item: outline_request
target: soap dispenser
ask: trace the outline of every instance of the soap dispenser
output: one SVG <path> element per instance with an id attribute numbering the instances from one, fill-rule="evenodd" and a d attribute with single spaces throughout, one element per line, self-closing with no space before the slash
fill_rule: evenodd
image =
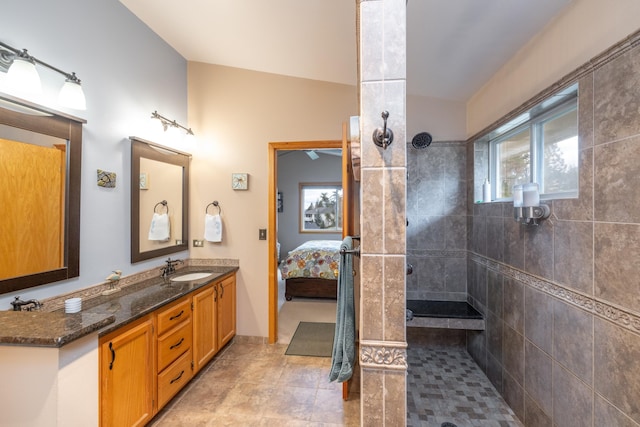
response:
<path id="1" fill-rule="evenodd" d="M 483 201 L 484 203 L 491 202 L 491 187 L 490 183 L 488 179 L 485 179 L 485 181 L 483 185 Z"/>

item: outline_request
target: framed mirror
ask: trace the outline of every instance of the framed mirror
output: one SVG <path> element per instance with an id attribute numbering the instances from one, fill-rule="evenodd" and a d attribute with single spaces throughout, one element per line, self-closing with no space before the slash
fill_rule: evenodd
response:
<path id="1" fill-rule="evenodd" d="M 80 206 L 82 131 L 84 120 L 6 95 L 0 95 L 0 170 L 2 181 L 0 185 L 0 205 L 2 209 L 2 218 L 0 222 L 0 293 L 6 293 L 79 276 Z"/>
<path id="2" fill-rule="evenodd" d="M 188 246 L 189 167 L 191 155 L 135 137 L 130 137 L 132 154 L 131 162 L 131 259 L 133 263 L 186 250 Z"/>

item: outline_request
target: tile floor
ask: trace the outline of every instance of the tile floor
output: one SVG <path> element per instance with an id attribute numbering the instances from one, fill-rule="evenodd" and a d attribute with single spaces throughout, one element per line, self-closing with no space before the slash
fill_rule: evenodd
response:
<path id="1" fill-rule="evenodd" d="M 437 347 L 422 345 L 413 345 L 409 341 L 408 358 L 409 366 L 407 380 L 407 425 L 414 427 L 439 427 L 445 423 L 452 423 L 459 427 L 519 427 L 523 426 L 487 378 L 464 348 L 455 346 Z"/>
<path id="2" fill-rule="evenodd" d="M 330 364 L 330 358 L 284 356 L 287 345 L 281 344 L 272 345 L 259 343 L 254 339 L 237 337 L 150 423 L 153 427 L 205 426 L 276 426 L 280 427 L 315 426 L 360 426 L 360 394 L 352 392 L 346 402 L 342 400 L 342 386 L 327 380 Z M 466 351 L 459 347 L 445 347 L 431 348 L 409 343 L 408 352 L 407 427 L 439 427 L 448 421 L 459 427 L 521 427 L 522 425 Z"/>
<path id="3" fill-rule="evenodd" d="M 342 384 L 329 383 L 327 378 L 330 367 L 330 358 L 285 356 L 286 347 L 299 321 L 330 321 L 335 318 L 335 308 L 325 301 L 295 300 L 281 304 L 279 320 L 279 343 L 275 345 L 264 344 L 257 338 L 237 337 L 180 393 L 149 424 L 154 427 L 205 426 L 272 426 L 283 427 L 360 426 L 360 395 L 356 391 L 350 394 L 349 400 L 342 401 Z M 521 427 L 522 425 L 463 347 L 458 344 L 433 347 L 434 338 L 425 338 L 419 328 L 409 328 L 408 338 L 407 425 L 413 427 L 440 427 L 445 423 L 453 423 L 458 427 Z M 444 341 L 441 336 L 436 342 Z"/>
<path id="4" fill-rule="evenodd" d="M 315 426 L 360 426 L 360 401 L 358 393 L 351 393 L 347 401 L 342 400 L 342 384 L 329 383 L 330 358 L 305 357 L 284 355 L 287 346 L 280 344 L 272 345 L 257 343 L 252 339 L 237 337 L 178 395 L 154 419 L 149 425 L 156 427 L 201 426 L 276 426 L 280 427 Z"/>

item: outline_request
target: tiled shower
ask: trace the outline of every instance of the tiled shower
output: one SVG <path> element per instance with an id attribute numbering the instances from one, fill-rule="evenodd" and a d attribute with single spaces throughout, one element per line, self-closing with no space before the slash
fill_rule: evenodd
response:
<path id="1" fill-rule="evenodd" d="M 407 211 L 407 260 L 414 268 L 412 274 L 407 277 L 407 300 L 437 300 L 466 301 L 467 296 L 466 281 L 467 202 L 466 145 L 464 141 L 434 141 L 427 148 L 417 149 L 407 143 L 407 160 L 408 178 L 406 207 Z"/>
<path id="2" fill-rule="evenodd" d="M 640 421 L 640 299 L 638 284 L 640 269 L 640 177 L 637 170 L 640 159 L 640 34 L 636 33 L 565 78 L 565 82 L 579 81 L 579 171 L 580 179 L 579 198 L 550 202 L 552 216 L 536 227 L 519 225 L 512 218 L 512 207 L 507 203 L 475 205 L 471 220 L 469 261 L 467 266 L 469 298 L 486 316 L 486 331 L 468 334 L 468 350 L 525 425 L 600 426 L 637 426 Z"/>
<path id="3" fill-rule="evenodd" d="M 551 217 L 535 227 L 515 223 L 511 203 L 475 203 L 480 177 L 474 177 L 474 166 L 486 153 L 475 151 L 473 141 L 436 141 L 421 151 L 407 145 L 407 261 L 414 266 L 413 274 L 407 277 L 407 299 L 467 300 L 485 316 L 485 331 L 467 331 L 466 348 L 524 425 L 601 426 L 640 426 L 640 204 L 640 34 L 636 33 L 569 75 L 497 123 L 505 122 L 571 82 L 579 81 L 579 103 L 580 179 L 579 198 L 550 201 Z"/>

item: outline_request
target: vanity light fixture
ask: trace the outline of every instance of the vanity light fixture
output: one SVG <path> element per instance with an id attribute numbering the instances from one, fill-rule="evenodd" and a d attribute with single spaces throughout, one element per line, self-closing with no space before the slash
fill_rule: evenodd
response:
<path id="1" fill-rule="evenodd" d="M 62 106 L 78 110 L 86 110 L 86 101 L 84 93 L 81 86 L 81 82 L 74 72 L 68 73 L 36 58 L 30 55 L 26 49 L 20 50 L 0 42 L 0 72 L 6 72 L 7 76 L 6 81 L 8 88 L 14 91 L 18 94 L 35 95 L 41 95 L 42 89 L 39 75 L 36 68 L 36 64 L 47 68 L 65 76 L 65 81 L 59 93 L 58 102 Z"/>
<path id="2" fill-rule="evenodd" d="M 540 203 L 539 188 L 537 183 L 528 183 L 526 184 L 513 186 L 513 197 L 514 217 L 515 221 L 529 225 L 538 225 L 538 220 L 550 217 L 550 209 L 548 205 Z"/>
<path id="3" fill-rule="evenodd" d="M 150 118 L 159 120 L 162 125 L 163 129 L 165 132 L 170 128 L 177 128 L 185 130 L 187 135 L 194 136 L 194 134 L 191 128 L 188 128 L 180 124 L 175 120 L 171 120 L 161 115 L 157 111 L 153 111 Z"/>

